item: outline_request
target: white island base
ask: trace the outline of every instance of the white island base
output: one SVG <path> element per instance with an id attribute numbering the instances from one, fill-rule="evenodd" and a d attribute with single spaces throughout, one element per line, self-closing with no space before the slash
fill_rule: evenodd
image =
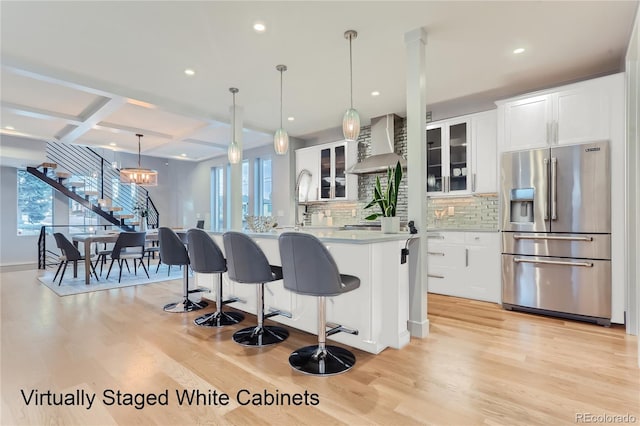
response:
<path id="1" fill-rule="evenodd" d="M 410 236 L 406 234 L 384 234 L 373 231 L 353 231 L 338 230 L 325 232 L 308 232 L 317 236 L 325 245 L 337 263 L 340 273 L 357 276 L 361 282 L 359 289 L 334 297 L 327 297 L 327 322 L 340 324 L 348 328 L 358 330 L 358 334 L 337 333 L 327 338 L 377 355 L 387 347 L 399 349 L 410 342 L 410 334 L 407 327 L 409 316 L 409 280 L 408 263 L 401 264 L 401 252 Z M 273 316 L 270 320 L 317 335 L 318 311 L 318 298 L 310 296 L 299 295 L 284 289 L 282 280 L 265 284 L 264 294 L 265 312 L 274 309 L 290 312 L 293 317 Z M 243 300 L 227 305 L 251 314 L 256 314 L 256 285 L 232 282 L 225 273 L 223 279 L 223 297 L 228 298 L 234 296 Z M 277 238 L 279 233 L 248 233 L 262 249 L 272 265 L 281 265 Z M 212 293 L 205 296 L 215 300 L 218 274 L 196 274 L 196 285 L 213 289 Z M 211 233 L 212 237 L 224 252 L 222 233 Z M 245 320 L 242 324 L 250 325 L 251 321 Z"/>

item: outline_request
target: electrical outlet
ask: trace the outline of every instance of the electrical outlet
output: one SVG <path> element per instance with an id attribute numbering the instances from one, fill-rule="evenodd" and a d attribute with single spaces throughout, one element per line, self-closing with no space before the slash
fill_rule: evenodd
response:
<path id="1" fill-rule="evenodd" d="M 454 206 L 449 206 L 448 209 L 447 215 L 449 216 L 453 216 L 455 212 L 455 210 Z"/>
<path id="2" fill-rule="evenodd" d="M 354 209 L 351 210 L 351 215 L 352 217 L 356 217 L 356 210 Z"/>

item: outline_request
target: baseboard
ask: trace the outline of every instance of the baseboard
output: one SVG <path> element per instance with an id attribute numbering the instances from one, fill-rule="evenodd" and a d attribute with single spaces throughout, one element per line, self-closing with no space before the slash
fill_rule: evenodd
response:
<path id="1" fill-rule="evenodd" d="M 38 264 L 34 262 L 35 263 L 28 263 L 12 264 L 0 265 L 0 273 L 7 272 L 22 271 L 29 270 L 33 270 L 37 269 L 38 265 Z"/>

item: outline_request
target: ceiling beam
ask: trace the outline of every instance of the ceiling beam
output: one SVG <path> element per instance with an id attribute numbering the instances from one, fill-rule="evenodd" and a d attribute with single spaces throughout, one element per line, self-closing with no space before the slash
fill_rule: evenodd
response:
<path id="1" fill-rule="evenodd" d="M 82 120 L 79 117 L 68 114 L 46 110 L 34 107 L 27 106 L 3 101 L 0 105 L 1 107 L 18 115 L 34 118 L 50 120 L 55 119 L 65 121 L 67 124 L 78 125 L 82 124 Z"/>
<path id="2" fill-rule="evenodd" d="M 126 126 L 102 121 L 94 126 L 92 127 L 95 129 L 109 131 L 114 131 L 114 130 L 118 133 L 122 132 L 127 133 L 134 135 L 138 134 L 142 134 L 145 136 L 152 136 L 169 140 L 166 142 L 170 142 L 173 138 L 172 135 L 164 133 L 151 130 L 134 127 Z"/>
<path id="3" fill-rule="evenodd" d="M 87 111 L 86 116 L 87 118 L 78 126 L 72 129 L 64 135 L 59 138 L 59 141 L 63 143 L 73 143 L 81 136 L 90 130 L 104 119 L 114 113 L 118 109 L 127 103 L 126 98 L 122 97 L 115 97 L 113 98 L 102 98 L 102 101 L 92 106 L 91 111 Z"/>

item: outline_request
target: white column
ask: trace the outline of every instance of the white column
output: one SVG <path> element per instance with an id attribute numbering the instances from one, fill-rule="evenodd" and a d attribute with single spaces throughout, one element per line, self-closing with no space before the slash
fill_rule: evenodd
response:
<path id="1" fill-rule="evenodd" d="M 420 28 L 405 34 L 406 59 L 407 71 L 406 77 L 407 141 L 408 208 L 408 220 L 413 220 L 418 231 L 419 239 L 413 241 L 410 245 L 409 280 L 410 291 L 409 300 L 409 314 L 408 329 L 413 337 L 426 337 L 429 333 L 429 322 L 427 318 L 427 215 L 426 196 L 427 192 L 425 171 L 426 167 L 426 68 L 425 48 L 427 35 L 424 29 Z"/>
<path id="2" fill-rule="evenodd" d="M 230 213 L 230 228 L 233 230 L 242 230 L 242 160 L 237 164 L 231 164 L 230 171 L 230 181 L 228 198 L 230 205 L 229 211 Z M 235 105 L 235 134 L 236 140 L 239 145 L 242 153 L 243 119 L 243 107 Z M 230 106 L 230 116 L 234 117 L 234 107 Z"/>

